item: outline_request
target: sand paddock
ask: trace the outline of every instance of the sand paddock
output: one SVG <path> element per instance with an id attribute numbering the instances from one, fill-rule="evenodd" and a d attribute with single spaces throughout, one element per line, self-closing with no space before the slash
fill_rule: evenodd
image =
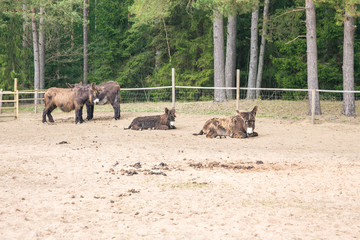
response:
<path id="1" fill-rule="evenodd" d="M 193 136 L 192 133 L 198 132 L 210 115 L 177 113 L 176 130 L 164 131 L 138 131 L 124 130 L 134 117 L 159 113 L 140 113 L 123 111 L 119 121 L 111 120 L 112 112 L 95 111 L 94 120 L 78 125 L 74 125 L 74 113 L 54 113 L 55 124 L 41 124 L 41 113 L 20 113 L 19 120 L 0 121 L 0 239 L 356 239 L 360 238 L 360 120 L 349 123 L 324 121 L 312 126 L 308 118 L 297 120 L 263 117 L 257 118 L 256 127 L 259 137 L 247 139 L 208 139 L 204 136 Z"/>

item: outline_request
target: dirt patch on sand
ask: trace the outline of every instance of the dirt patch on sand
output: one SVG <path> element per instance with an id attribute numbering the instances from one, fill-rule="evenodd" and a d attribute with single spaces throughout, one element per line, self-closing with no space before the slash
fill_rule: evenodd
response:
<path id="1" fill-rule="evenodd" d="M 54 113 L 55 124 L 41 124 L 41 114 L 21 113 L 18 121 L 0 121 L 0 239 L 7 239 L 322 239 L 355 239 L 360 237 L 360 227 L 357 223 L 360 218 L 360 149 L 360 123 L 348 124 L 328 122 L 312 125 L 309 119 L 293 121 L 260 117 L 255 124 L 260 137 L 245 139 L 208 139 L 204 136 L 193 136 L 211 116 L 177 113 L 176 129 L 167 131 L 138 131 L 124 130 L 134 117 L 156 113 L 140 113 L 122 112 L 121 120 L 115 121 L 111 119 L 113 113 L 96 111 L 94 120 L 80 125 L 74 125 L 74 113 Z"/>

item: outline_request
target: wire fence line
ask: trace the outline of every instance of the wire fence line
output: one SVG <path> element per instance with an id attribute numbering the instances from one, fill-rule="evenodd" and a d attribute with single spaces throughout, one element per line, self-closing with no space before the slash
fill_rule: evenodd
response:
<path id="1" fill-rule="evenodd" d="M 266 90 L 273 91 L 281 91 L 306 92 L 310 92 L 313 90 L 311 89 L 299 89 L 279 88 L 258 88 L 240 87 L 240 90 L 258 90 L 262 91 Z M 190 86 L 175 86 L 175 88 L 180 89 L 204 89 L 213 90 L 217 89 L 222 90 L 235 90 L 238 88 L 234 87 L 210 87 Z M 122 91 L 127 91 L 146 90 L 167 89 L 171 89 L 173 87 L 171 86 L 164 86 L 162 87 L 154 87 L 134 88 L 121 88 Z M 360 91 L 355 90 L 351 91 L 349 90 L 328 90 L 316 89 L 316 91 L 321 92 L 343 93 L 360 93 Z"/>
<path id="2" fill-rule="evenodd" d="M 344 93 L 353 93 L 355 101 L 360 99 L 360 91 L 333 90 L 313 89 L 300 89 L 278 88 L 257 88 L 239 87 L 239 82 L 237 81 L 237 87 L 209 87 L 187 86 L 176 86 L 175 83 L 174 73 L 173 72 L 172 86 L 149 87 L 137 88 L 121 88 L 121 99 L 122 103 L 142 102 L 172 102 L 174 107 L 176 101 L 214 101 L 214 90 L 231 90 L 231 95 L 226 97 L 228 100 L 232 99 L 236 99 L 238 104 L 239 99 L 247 99 L 247 91 L 259 91 L 259 98 L 263 100 L 290 100 L 294 101 L 301 100 L 308 100 L 312 94 L 318 92 L 321 100 L 342 101 Z M 15 109 L 15 116 L 19 109 L 19 103 L 21 106 L 28 105 L 26 106 L 33 105 L 36 113 L 38 107 L 43 101 L 43 95 L 46 91 L 46 89 L 31 90 L 17 90 L 17 81 L 15 81 L 14 92 L 8 91 L 0 91 L 0 114 L 2 109 L 11 108 Z M 12 103 L 14 105 L 9 107 Z"/>
<path id="3" fill-rule="evenodd" d="M 161 87 L 127 88 L 121 88 L 121 98 L 124 103 L 129 102 L 154 101 L 172 101 L 173 97 L 177 101 L 208 101 L 213 100 L 214 92 L 216 90 L 233 90 L 230 99 L 236 99 L 236 87 L 208 87 L 186 86 L 175 86 L 175 96 L 172 96 L 172 86 L 163 86 Z M 240 99 L 245 99 L 247 98 L 246 94 L 248 90 L 260 91 L 259 99 L 267 100 L 301 100 L 308 99 L 309 93 L 311 93 L 313 89 L 299 89 L 277 88 L 256 88 L 240 87 L 239 90 L 240 91 L 239 95 Z M 360 91 L 331 90 L 315 89 L 315 91 L 320 93 L 320 100 L 328 100 L 343 101 L 343 93 L 354 93 L 355 100 L 360 100 Z M 47 90 L 43 89 L 44 90 L 22 90 L 18 91 L 19 97 L 19 101 L 21 105 L 37 104 L 37 100 L 44 100 L 41 97 L 35 98 L 36 95 L 44 94 Z M 6 102 L 9 98 L 3 98 L 0 90 L 0 102 L 2 106 L 7 105 Z M 7 91 L 2 93 L 7 94 L 14 92 Z"/>
<path id="4" fill-rule="evenodd" d="M 308 99 L 313 89 L 297 89 L 275 88 L 253 88 L 241 87 L 239 90 L 239 99 L 247 99 L 247 91 L 251 90 L 260 91 L 259 99 L 267 100 L 303 100 Z M 135 89 L 137 88 L 127 89 L 121 89 L 121 94 L 122 102 L 152 101 L 171 101 L 172 95 L 170 90 L 172 86 L 157 88 L 159 87 Z M 214 93 L 215 89 L 226 90 L 233 90 L 229 99 L 236 99 L 236 87 L 207 87 L 185 86 L 175 86 L 176 91 L 175 96 L 176 101 L 210 101 L 214 99 Z M 343 93 L 354 93 L 356 100 L 360 98 L 360 91 L 323 90 L 317 88 L 315 91 L 320 93 L 320 99 L 322 100 L 343 101 Z"/>

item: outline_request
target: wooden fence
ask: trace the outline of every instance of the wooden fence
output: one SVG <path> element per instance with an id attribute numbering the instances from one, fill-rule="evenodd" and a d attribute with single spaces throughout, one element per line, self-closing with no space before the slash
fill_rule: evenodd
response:
<path id="1" fill-rule="evenodd" d="M 311 118 L 313 125 L 315 122 L 315 97 L 317 92 L 342 93 L 355 93 L 359 95 L 360 91 L 350 91 L 330 90 L 308 89 L 289 89 L 267 88 L 240 88 L 240 70 L 236 70 L 236 88 L 232 87 L 203 87 L 181 86 L 175 86 L 175 70 L 173 67 L 172 72 L 172 86 L 155 87 L 147 88 L 122 88 L 121 91 L 135 91 L 163 89 L 172 89 L 171 94 L 172 106 L 175 107 L 176 96 L 175 91 L 177 89 L 208 89 L 212 90 L 219 89 L 227 89 L 236 90 L 236 110 L 240 109 L 239 108 L 239 96 L 240 90 L 257 90 L 282 91 L 307 92 L 312 98 L 311 107 L 311 111 L 312 115 Z M 14 109 L 14 118 L 17 119 L 19 114 L 19 101 L 34 101 L 35 109 L 34 109 L 37 114 L 37 109 L 39 102 L 44 99 L 38 95 L 45 93 L 45 90 L 40 89 L 30 90 L 23 90 L 19 93 L 17 86 L 17 79 L 14 79 L 14 92 L 0 90 L 0 117 L 10 117 L 7 115 L 1 115 L 2 109 Z M 34 98 L 23 98 L 19 99 L 19 94 L 34 94 Z M 13 100 L 3 100 L 3 95 L 14 95 Z M 2 103 L 13 103 L 13 107 L 2 107 Z"/>
<path id="2" fill-rule="evenodd" d="M 38 111 L 38 105 L 41 104 L 44 99 L 44 98 L 40 95 L 45 93 L 46 89 L 39 89 L 35 90 L 23 90 L 19 91 L 19 95 L 24 94 L 34 94 L 34 97 L 28 98 L 19 98 L 18 101 L 33 101 L 34 103 L 34 110 L 36 114 Z"/>
<path id="3" fill-rule="evenodd" d="M 13 109 L 14 113 L 15 114 L 9 117 L 13 117 L 16 119 L 18 118 L 19 114 L 19 94 L 17 86 L 17 78 L 15 78 L 14 81 L 14 91 L 3 91 L 3 89 L 0 90 L 0 117 L 8 117 L 10 116 L 8 115 L 3 115 L 1 114 L 3 109 Z M 3 96 L 5 95 L 13 95 L 13 99 L 11 100 L 3 100 Z M 4 105 L 1 103 L 13 103 L 13 106 L 9 106 L 5 107 L 1 106 Z"/>

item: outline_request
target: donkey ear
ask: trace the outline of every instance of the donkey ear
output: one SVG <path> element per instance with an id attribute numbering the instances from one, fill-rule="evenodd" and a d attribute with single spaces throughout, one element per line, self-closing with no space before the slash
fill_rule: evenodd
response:
<path id="1" fill-rule="evenodd" d="M 241 112 L 238 110 L 235 111 L 240 115 L 241 115 Z"/>
<path id="2" fill-rule="evenodd" d="M 248 114 L 247 112 L 240 112 L 239 115 L 243 118 L 247 118 Z"/>
<path id="3" fill-rule="evenodd" d="M 95 83 L 91 83 L 91 88 L 92 90 L 96 90 L 96 84 Z"/>
<path id="4" fill-rule="evenodd" d="M 258 109 L 258 108 L 256 105 L 251 112 L 255 117 Z"/>
<path id="5" fill-rule="evenodd" d="M 169 110 L 166 106 L 165 111 L 165 113 L 168 114 L 169 112 Z"/>
<path id="6" fill-rule="evenodd" d="M 66 83 L 66 85 L 70 88 L 74 88 L 74 84 Z"/>

